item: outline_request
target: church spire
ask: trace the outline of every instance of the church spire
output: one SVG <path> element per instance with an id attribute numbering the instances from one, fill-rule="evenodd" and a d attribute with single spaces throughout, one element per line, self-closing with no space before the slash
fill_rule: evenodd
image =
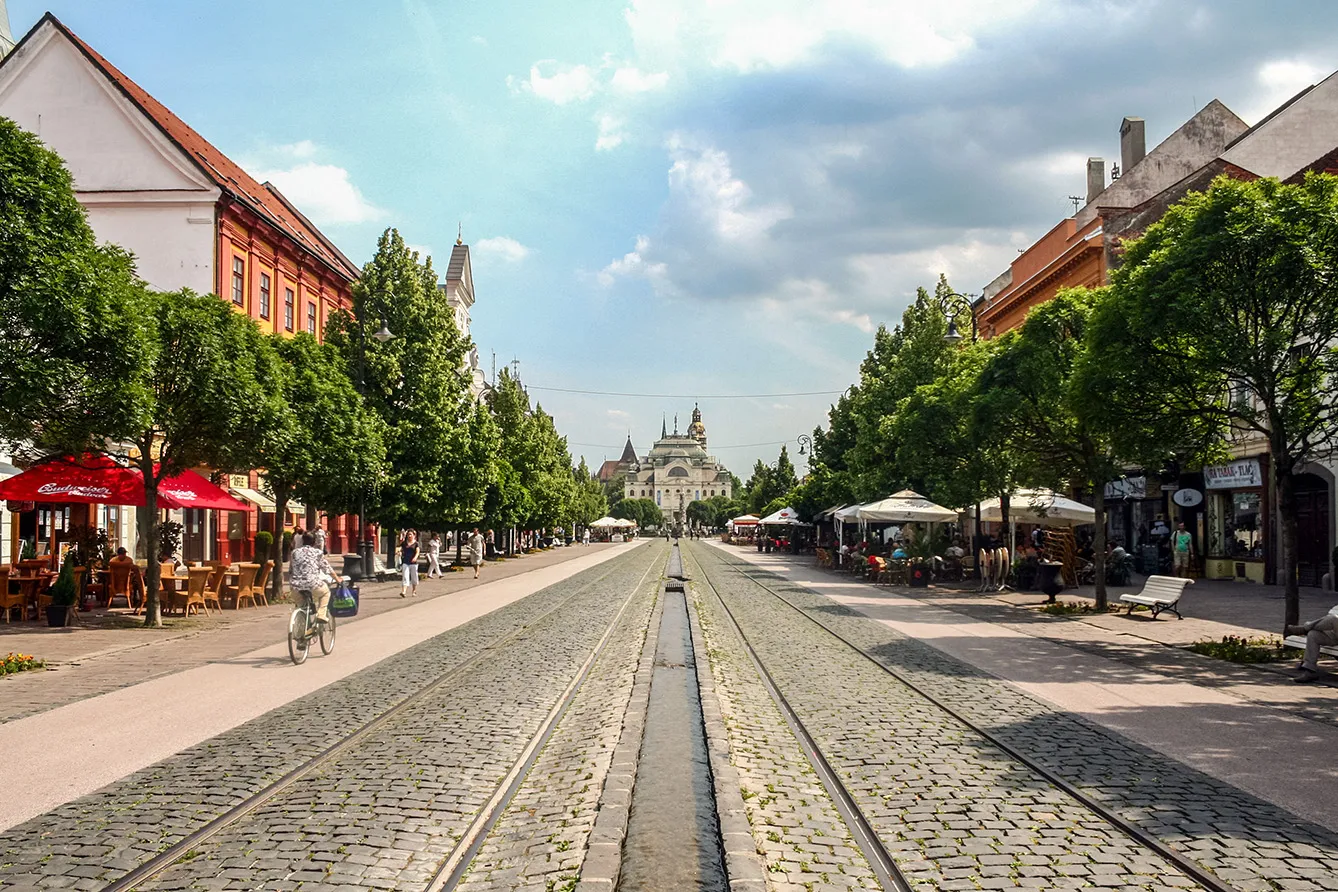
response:
<path id="1" fill-rule="evenodd" d="M 662 430 L 661 437 L 662 439 L 667 438 L 668 434 L 667 429 L 667 416 L 662 415 Z"/>
<path id="2" fill-rule="evenodd" d="M 0 58 L 4 57 L 14 48 L 15 44 L 12 34 L 6 0 L 0 0 Z"/>

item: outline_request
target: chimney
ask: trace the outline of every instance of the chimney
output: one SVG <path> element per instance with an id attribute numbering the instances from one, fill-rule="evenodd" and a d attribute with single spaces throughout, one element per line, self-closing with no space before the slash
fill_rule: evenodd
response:
<path id="1" fill-rule="evenodd" d="M 1087 161 L 1087 194 L 1086 199 L 1089 204 L 1094 201 L 1105 188 L 1104 159 L 1096 157 L 1089 157 Z"/>
<path id="2" fill-rule="evenodd" d="M 1145 124 L 1144 118 L 1125 117 L 1120 128 L 1121 144 L 1121 172 L 1126 175 L 1146 155 Z"/>

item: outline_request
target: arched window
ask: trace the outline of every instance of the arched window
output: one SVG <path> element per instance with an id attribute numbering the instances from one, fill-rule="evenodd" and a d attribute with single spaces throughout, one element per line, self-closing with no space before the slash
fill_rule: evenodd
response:
<path id="1" fill-rule="evenodd" d="M 684 468 L 680 466 L 675 466 L 667 471 L 667 477 L 674 478 L 684 478 L 689 476 L 689 472 Z"/>

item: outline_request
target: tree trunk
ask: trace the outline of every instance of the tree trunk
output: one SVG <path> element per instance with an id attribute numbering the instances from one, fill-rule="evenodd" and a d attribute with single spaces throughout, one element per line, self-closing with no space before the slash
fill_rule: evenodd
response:
<path id="1" fill-rule="evenodd" d="M 461 527 L 457 527 L 455 532 L 456 546 L 456 552 L 455 563 L 458 567 L 462 562 L 463 528 Z"/>
<path id="2" fill-rule="evenodd" d="M 1093 562 L 1096 609 L 1100 612 L 1107 610 L 1108 601 L 1106 587 L 1106 523 L 1105 480 L 1098 480 L 1093 483 L 1094 508 Z"/>
<path id="3" fill-rule="evenodd" d="M 272 557 L 274 565 L 269 582 L 270 594 L 266 597 L 273 602 L 279 601 L 283 593 L 282 577 L 283 573 L 282 553 L 285 515 L 289 498 L 286 487 L 276 485 L 271 480 L 271 486 L 275 494 L 275 530 L 270 554 L 257 558 L 263 569 L 264 562 Z"/>
<path id="4" fill-rule="evenodd" d="M 1009 531 L 1010 513 L 1011 505 L 1009 492 L 1001 492 L 1000 499 L 1001 523 L 1001 535 Z M 1008 540 L 1007 545 L 1011 555 L 1016 549 L 1016 543 Z"/>
<path id="5" fill-rule="evenodd" d="M 157 506 L 158 481 L 154 472 L 152 454 L 152 436 L 140 445 L 141 452 L 140 465 L 145 487 L 145 509 L 140 518 L 140 536 L 145 541 L 146 565 L 144 583 L 145 593 L 145 627 L 162 628 L 162 619 L 160 597 L 160 566 L 158 560 L 159 538 Z"/>
<path id="6" fill-rule="evenodd" d="M 1296 513 L 1295 479 L 1290 468 L 1277 460 L 1275 452 L 1272 468 L 1280 531 L 1281 555 L 1281 572 L 1284 589 L 1285 612 L 1284 625 L 1293 625 L 1300 622 L 1299 609 L 1299 593 L 1297 573 L 1298 553 L 1298 529 Z"/>

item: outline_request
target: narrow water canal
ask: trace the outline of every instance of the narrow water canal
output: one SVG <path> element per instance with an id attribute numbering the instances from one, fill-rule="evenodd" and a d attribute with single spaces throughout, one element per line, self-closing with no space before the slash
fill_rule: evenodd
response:
<path id="1" fill-rule="evenodd" d="M 728 887 L 721 848 L 685 597 L 681 584 L 671 583 L 666 591 L 639 763 L 633 793 L 619 885 L 620 892 L 680 892 L 687 890 L 725 891 Z M 669 568 L 674 576 L 678 557 L 676 548 Z"/>

